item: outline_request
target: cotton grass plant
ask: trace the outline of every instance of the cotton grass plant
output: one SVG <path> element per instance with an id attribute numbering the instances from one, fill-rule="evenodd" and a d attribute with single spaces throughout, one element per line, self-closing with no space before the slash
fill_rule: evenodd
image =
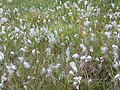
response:
<path id="1" fill-rule="evenodd" d="M 7 0 L 0 1 L 0 65 L 0 89 L 11 90 L 49 90 L 110 90 L 120 90 L 120 57 L 119 59 L 120 51 L 120 13 L 119 9 L 120 5 L 120 1 L 118 0 L 82 0 L 49 0 L 51 1 L 43 0 Z"/>

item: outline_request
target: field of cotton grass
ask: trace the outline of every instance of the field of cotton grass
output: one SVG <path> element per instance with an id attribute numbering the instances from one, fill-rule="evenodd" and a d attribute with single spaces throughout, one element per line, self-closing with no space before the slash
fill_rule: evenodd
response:
<path id="1" fill-rule="evenodd" d="M 120 0 L 0 0 L 0 90 L 120 90 L 120 36 Z"/>

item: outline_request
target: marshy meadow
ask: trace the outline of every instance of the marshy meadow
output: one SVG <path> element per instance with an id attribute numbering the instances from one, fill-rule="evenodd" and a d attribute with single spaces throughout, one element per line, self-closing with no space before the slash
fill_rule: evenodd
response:
<path id="1" fill-rule="evenodd" d="M 0 0 L 0 90 L 120 90 L 120 0 Z"/>

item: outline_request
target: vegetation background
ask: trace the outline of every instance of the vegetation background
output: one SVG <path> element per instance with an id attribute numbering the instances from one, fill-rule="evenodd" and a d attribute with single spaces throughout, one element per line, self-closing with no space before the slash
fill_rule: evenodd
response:
<path id="1" fill-rule="evenodd" d="M 109 90 L 120 90 L 120 57 L 119 59 L 120 51 L 120 1 L 118 0 L 0 0 L 0 65 L 0 75 L 1 79 L 0 84 L 0 90 L 49 90 Z"/>

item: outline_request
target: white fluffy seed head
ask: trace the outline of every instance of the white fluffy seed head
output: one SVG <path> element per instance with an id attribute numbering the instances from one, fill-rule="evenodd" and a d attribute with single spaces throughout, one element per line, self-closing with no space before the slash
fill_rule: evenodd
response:
<path id="1" fill-rule="evenodd" d="M 31 66 L 29 63 L 24 61 L 23 64 L 23 66 L 27 69 L 29 69 Z"/>
<path id="2" fill-rule="evenodd" d="M 80 84 L 82 77 L 80 76 L 79 77 L 75 77 L 72 79 Z"/>
<path id="3" fill-rule="evenodd" d="M 74 72 L 78 72 L 77 67 L 75 63 L 76 62 L 70 62 L 69 64 L 71 68 L 72 68 Z"/>
<path id="4" fill-rule="evenodd" d="M 0 62 L 4 59 L 4 55 L 0 50 Z"/>
<path id="5" fill-rule="evenodd" d="M 116 80 L 120 80 L 120 74 L 116 74 L 118 75 L 115 75 L 114 79 Z"/>
<path id="6" fill-rule="evenodd" d="M 79 59 L 79 55 L 77 53 L 73 55 L 72 58 L 77 59 Z"/>

